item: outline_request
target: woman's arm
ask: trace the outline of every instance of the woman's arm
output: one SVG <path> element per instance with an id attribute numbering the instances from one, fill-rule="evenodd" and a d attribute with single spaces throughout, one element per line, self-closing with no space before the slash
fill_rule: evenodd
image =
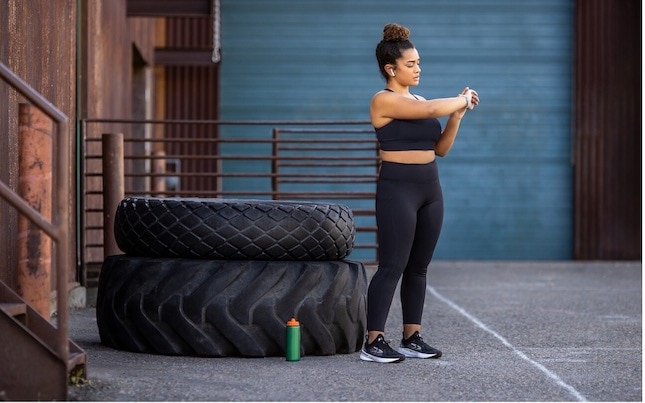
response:
<path id="1" fill-rule="evenodd" d="M 468 109 L 472 109 L 479 101 L 476 91 L 469 90 L 473 92 L 473 100 L 472 105 L 467 108 L 462 108 L 450 114 L 449 118 L 439 140 L 435 143 L 435 155 L 442 157 L 448 154 L 454 143 L 460 126 L 461 120 Z M 462 94 L 464 94 L 470 89 L 465 88 Z"/>
<path id="2" fill-rule="evenodd" d="M 403 120 L 434 118 L 445 116 L 458 110 L 466 107 L 467 98 L 464 96 L 460 96 L 449 98 L 442 98 L 427 100 L 410 99 L 399 94 L 387 92 L 382 92 L 375 95 L 372 100 L 371 107 L 371 112 L 375 113 L 377 117 L 393 119 L 405 119 Z"/>
<path id="3" fill-rule="evenodd" d="M 435 143 L 435 154 L 440 157 L 443 157 L 448 154 L 453 145 L 457 135 L 462 118 L 454 115 L 458 115 L 458 111 L 457 113 L 452 114 L 448 120 L 439 140 Z"/>
<path id="4" fill-rule="evenodd" d="M 374 126 L 379 127 L 387 123 L 392 119 L 422 119 L 443 117 L 457 111 L 464 110 L 468 107 L 472 108 L 478 101 L 477 96 L 475 91 L 466 88 L 459 96 L 448 98 L 440 98 L 428 100 L 422 99 L 412 99 L 396 93 L 390 92 L 379 92 L 372 99 L 370 107 L 370 115 Z"/>

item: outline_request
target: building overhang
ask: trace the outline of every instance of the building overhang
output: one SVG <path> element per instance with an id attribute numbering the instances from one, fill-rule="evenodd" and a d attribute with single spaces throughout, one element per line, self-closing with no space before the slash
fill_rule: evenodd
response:
<path id="1" fill-rule="evenodd" d="M 212 0 L 127 0 L 127 17 L 209 17 L 212 13 Z"/>

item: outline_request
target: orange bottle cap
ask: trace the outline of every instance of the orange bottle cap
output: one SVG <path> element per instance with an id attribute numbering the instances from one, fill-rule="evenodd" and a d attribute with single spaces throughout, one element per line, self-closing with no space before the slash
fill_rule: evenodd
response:
<path id="1" fill-rule="evenodd" d="M 296 319 L 292 317 L 287 323 L 287 326 L 299 326 L 299 322 Z"/>

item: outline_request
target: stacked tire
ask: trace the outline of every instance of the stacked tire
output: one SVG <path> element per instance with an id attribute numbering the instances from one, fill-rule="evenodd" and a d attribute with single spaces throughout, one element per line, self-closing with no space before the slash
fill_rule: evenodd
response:
<path id="1" fill-rule="evenodd" d="M 353 249 L 355 230 L 352 211 L 341 204 L 262 200 L 129 197 L 119 204 L 115 217 L 115 235 L 118 246 L 126 254 L 106 257 L 99 278 L 96 313 L 101 342 L 106 346 L 127 351 L 175 355 L 267 357 L 285 355 L 286 321 L 295 316 L 301 324 L 301 355 L 329 355 L 357 352 L 362 345 L 365 328 L 367 279 L 363 264 L 346 259 Z"/>

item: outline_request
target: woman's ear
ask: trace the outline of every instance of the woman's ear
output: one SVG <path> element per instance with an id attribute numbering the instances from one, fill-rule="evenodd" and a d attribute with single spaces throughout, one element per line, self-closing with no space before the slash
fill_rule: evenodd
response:
<path id="1" fill-rule="evenodd" d="M 390 64 L 386 64 L 384 67 L 384 69 L 388 75 L 392 76 L 393 78 L 395 75 L 395 71 L 394 66 Z"/>

